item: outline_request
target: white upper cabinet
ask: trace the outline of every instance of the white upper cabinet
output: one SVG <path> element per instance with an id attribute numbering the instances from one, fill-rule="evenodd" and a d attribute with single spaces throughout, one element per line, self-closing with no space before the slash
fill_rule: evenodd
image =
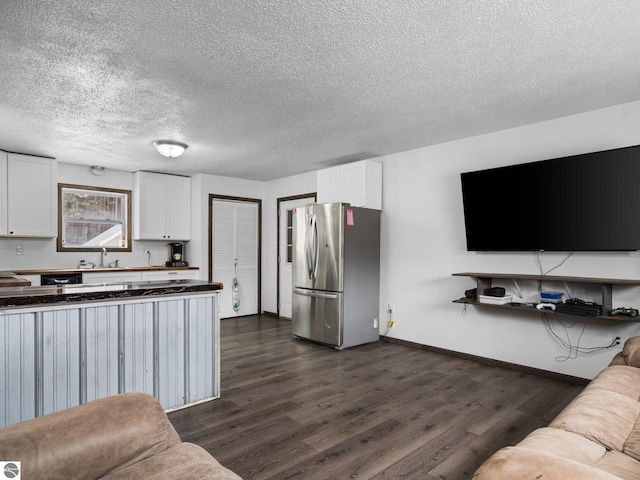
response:
<path id="1" fill-rule="evenodd" d="M 0 152 L 0 236 L 17 237 L 30 237 L 51 238 L 57 236 L 57 162 L 53 159 L 25 155 Z"/>
<path id="2" fill-rule="evenodd" d="M 179 176 L 139 171 L 134 173 L 134 191 L 133 195 L 134 223 L 133 235 L 135 240 L 163 240 L 188 241 L 190 237 L 190 217 L 191 213 L 190 202 L 191 198 L 190 183 L 191 178 Z"/>
<path id="3" fill-rule="evenodd" d="M 328 203 L 341 202 L 348 203 L 354 206 L 382 210 L 382 164 L 368 160 L 365 160 L 318 171 L 317 179 L 317 203 Z"/>
<path id="4" fill-rule="evenodd" d="M 7 163 L 8 153 L 0 151 L 0 236 L 6 236 L 8 231 L 7 227 L 8 223 L 7 215 L 8 216 L 7 206 L 8 196 Z"/>

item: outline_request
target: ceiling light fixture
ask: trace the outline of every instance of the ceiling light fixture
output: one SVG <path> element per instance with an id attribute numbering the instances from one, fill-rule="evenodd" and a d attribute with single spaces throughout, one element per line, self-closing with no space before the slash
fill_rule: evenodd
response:
<path id="1" fill-rule="evenodd" d="M 183 154 L 188 145 L 180 142 L 168 140 L 159 140 L 153 142 L 153 144 L 161 155 L 172 158 L 177 157 Z"/>
<path id="2" fill-rule="evenodd" d="M 91 169 L 91 173 L 97 176 L 100 176 L 104 174 L 105 172 L 105 167 L 101 166 L 91 166 L 90 171 Z"/>

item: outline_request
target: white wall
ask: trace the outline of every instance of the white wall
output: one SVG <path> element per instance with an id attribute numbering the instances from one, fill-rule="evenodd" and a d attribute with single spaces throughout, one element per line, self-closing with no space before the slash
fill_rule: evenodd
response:
<path id="1" fill-rule="evenodd" d="M 387 156 L 376 160 L 383 161 L 383 195 L 381 273 L 381 318 L 385 319 L 387 303 L 395 304 L 394 326 L 388 331 L 391 337 L 590 379 L 609 362 L 616 350 L 610 349 L 563 362 L 555 359 L 568 353 L 547 331 L 540 315 L 513 312 L 487 307 L 466 308 L 451 301 L 464 295 L 464 290 L 475 287 L 474 279 L 450 276 L 456 272 L 540 273 L 533 253 L 475 253 L 466 251 L 460 179 L 461 172 L 640 144 L 640 101 L 615 107 Z M 618 278 L 638 278 L 640 267 L 639 253 L 576 253 L 552 274 Z M 588 347 L 608 344 L 617 335 L 625 339 L 640 332 L 640 324 L 589 320 L 586 324 L 579 346 Z M 621 289 L 614 297 L 614 306 L 640 306 L 637 299 L 640 289 Z M 561 253 L 543 253 L 540 257 L 545 271 L 558 264 L 567 256 Z M 510 205 L 506 198 L 501 208 L 510 219 L 518 219 L 517 205 Z M 577 344 L 584 323 L 580 322 L 567 330 L 573 344 Z M 555 330 L 564 337 L 566 331 L 554 321 Z M 525 293 L 529 302 L 535 299 L 536 291 Z M 505 283 L 508 293 L 514 293 L 513 284 Z M 564 323 L 569 326 L 576 321 L 565 318 Z M 534 222 L 540 219 L 520 219 Z"/>
<path id="2" fill-rule="evenodd" d="M 262 277 L 262 310 L 268 312 L 277 313 L 277 224 L 277 199 L 280 198 L 312 193 L 316 193 L 317 177 L 316 172 L 293 176 L 266 183 L 263 207 L 263 212 Z"/>

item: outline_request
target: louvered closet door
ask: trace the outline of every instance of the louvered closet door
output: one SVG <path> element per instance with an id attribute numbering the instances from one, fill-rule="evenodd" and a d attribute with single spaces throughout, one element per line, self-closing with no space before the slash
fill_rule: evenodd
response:
<path id="1" fill-rule="evenodd" d="M 224 287 L 220 296 L 220 318 L 258 314 L 258 203 L 213 199 L 212 204 L 213 220 L 212 250 L 213 254 L 213 282 L 222 282 Z M 235 275 L 238 280 L 238 289 L 237 296 L 239 307 L 234 311 L 234 301 L 233 280 Z"/>

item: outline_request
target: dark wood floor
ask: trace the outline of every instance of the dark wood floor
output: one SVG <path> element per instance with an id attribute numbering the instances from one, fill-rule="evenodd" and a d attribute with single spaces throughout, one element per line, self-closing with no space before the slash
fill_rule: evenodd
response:
<path id="1" fill-rule="evenodd" d="M 451 479 L 469 479 L 482 461 L 502 446 L 516 443 L 534 429 L 546 425 L 584 387 L 565 382 L 384 341 L 339 351 L 291 337 L 290 322 L 267 316 L 254 316 L 221 321 L 221 398 L 171 413 L 170 418 L 183 440 L 201 445 L 223 464 L 245 479 Z"/>

